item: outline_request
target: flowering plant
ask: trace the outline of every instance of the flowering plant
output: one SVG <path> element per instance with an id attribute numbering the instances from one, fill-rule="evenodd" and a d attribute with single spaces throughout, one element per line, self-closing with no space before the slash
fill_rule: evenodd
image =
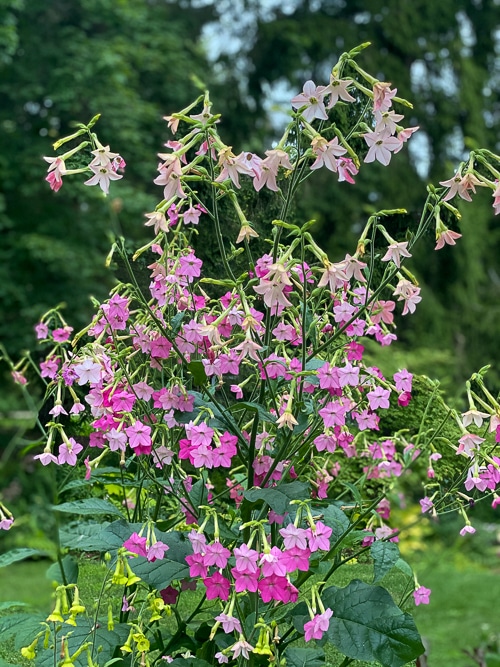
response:
<path id="1" fill-rule="evenodd" d="M 295 224 L 289 210 L 303 180 L 324 166 L 350 187 L 363 161 L 387 164 L 418 128 L 403 128 L 392 103 L 410 107 L 388 83 L 376 80 L 358 66 L 355 58 L 365 45 L 341 56 L 326 87 L 308 81 L 292 102 L 291 120 L 278 144 L 263 159 L 247 151 L 236 154 L 220 138 L 208 93 L 166 120 L 175 137 L 160 156 L 156 184 L 163 188 L 163 200 L 146 217 L 155 237 L 133 255 L 149 257 L 150 291 L 140 289 L 122 239 L 112 247 L 130 270 L 130 282 L 117 284 L 86 329 L 75 335 L 57 309 L 45 315 L 36 327 L 37 337 L 51 348 L 38 369 L 53 403 L 48 424 L 41 424 L 45 449 L 35 457 L 42 465 L 58 467 L 67 500 L 54 508 L 58 513 L 81 518 L 60 528 L 62 550 L 102 555 L 104 565 L 100 598 L 90 614 L 80 597 L 74 557 L 59 555 L 54 609 L 47 618 L 18 615 L 14 625 L 23 656 L 42 664 L 106 666 L 126 661 L 152 666 L 164 661 L 196 667 L 235 662 L 321 665 L 326 641 L 346 658 L 398 667 L 424 652 L 409 606 L 429 603 L 430 590 L 420 584 L 398 551 L 399 530 L 390 523 L 391 502 L 400 480 L 420 473 L 427 492 L 421 503 L 423 513 L 455 508 L 464 515 L 466 532 L 474 532 L 465 512 L 469 497 L 460 490 L 467 469 L 466 492 L 493 493 L 500 480 L 500 459 L 492 454 L 496 444 L 476 433 L 487 417 L 498 436 L 499 408 L 478 373 L 468 385 L 470 408 L 461 419 L 446 407 L 432 383 L 414 388 L 412 374 L 404 368 L 389 378 L 364 359 L 363 338 L 371 337 L 384 347 L 395 340 L 394 312 L 402 305 L 402 316 L 414 312 L 421 299 L 419 284 L 405 265 L 414 245 L 434 224 L 438 249 L 461 236 L 443 224 L 441 210 L 461 217 L 449 200 L 456 194 L 467 200 L 477 185 L 491 187 L 498 209 L 497 156 L 478 150 L 440 189 L 429 187 L 419 224 L 394 240 L 383 222 L 404 210 L 383 210 L 370 215 L 353 254 L 332 262 L 310 234 L 313 221 Z M 50 159 L 47 181 L 56 192 L 69 174 L 91 172 L 86 186 L 99 185 L 106 195 L 126 163 L 97 138 L 94 119 L 55 145 L 85 137 L 77 147 Z M 245 176 L 258 194 L 264 187 L 277 194 L 281 207 L 263 255 L 256 256 L 252 246 L 265 229 L 261 220 L 250 221 L 237 193 Z M 220 275 L 204 277 L 196 245 L 197 225 L 210 225 L 219 247 Z M 339 569 L 359 557 L 373 563 L 373 582 L 353 580 L 343 588 L 332 583 Z M 393 568 L 407 582 L 398 603 L 380 583 Z M 238 238 L 226 238 L 220 203 L 227 202 L 239 224 Z M 352 126 L 345 128 L 335 117 L 342 105 L 353 105 Z M 14 380 L 25 385 L 29 360 L 13 365 Z M 75 155 L 91 151 L 89 167 L 68 167 Z M 10 528 L 14 518 L 0 505 L 1 528 Z M 404 417 L 415 401 L 421 406 L 416 422 Z M 447 489 L 441 490 L 439 465 L 446 465 Z M 439 421 L 429 418 L 436 405 L 441 409 Z"/>

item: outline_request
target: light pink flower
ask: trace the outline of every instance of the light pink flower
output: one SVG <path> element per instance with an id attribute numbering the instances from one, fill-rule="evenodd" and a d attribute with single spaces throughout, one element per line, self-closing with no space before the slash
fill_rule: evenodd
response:
<path id="1" fill-rule="evenodd" d="M 392 261 L 400 269 L 400 265 L 401 257 L 411 257 L 411 254 L 407 251 L 408 242 L 402 242 L 398 243 L 393 243 L 389 245 L 386 254 L 380 260 L 385 262 Z"/>
<path id="2" fill-rule="evenodd" d="M 385 166 L 389 164 L 392 156 L 392 152 L 397 151 L 401 144 L 398 138 L 382 133 L 372 132 L 364 133 L 363 137 L 370 148 L 363 162 L 368 163 L 375 161 L 378 161 Z"/>
<path id="3" fill-rule="evenodd" d="M 306 106 L 302 113 L 303 118 L 308 122 L 312 121 L 316 118 L 324 120 L 328 120 L 328 116 L 326 112 L 323 100 L 325 95 L 326 86 L 316 86 L 312 80 L 308 80 L 304 85 L 302 93 L 292 98 L 291 102 L 292 108 L 299 109 Z"/>
<path id="4" fill-rule="evenodd" d="M 305 635 L 305 641 L 309 641 L 312 639 L 321 639 L 329 627 L 329 621 L 333 614 L 331 609 L 327 608 L 322 614 L 315 615 L 313 619 L 305 623 L 304 627 Z"/>

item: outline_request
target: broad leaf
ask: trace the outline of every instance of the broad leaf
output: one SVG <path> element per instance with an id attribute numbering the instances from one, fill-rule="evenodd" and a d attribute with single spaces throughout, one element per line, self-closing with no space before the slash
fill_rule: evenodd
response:
<path id="1" fill-rule="evenodd" d="M 411 567 L 406 561 L 399 557 L 395 564 L 395 567 L 405 574 L 410 577 L 413 577 L 413 571 Z"/>
<path id="2" fill-rule="evenodd" d="M 370 585 L 355 579 L 345 588 L 330 587 L 324 591 L 322 598 L 324 605 L 334 611 L 327 634 L 330 641 L 347 657 L 363 661 L 378 661 L 385 667 L 400 667 L 424 653 L 424 648 L 412 617 L 402 612 L 395 604 L 388 592 L 381 587 Z"/>
<path id="3" fill-rule="evenodd" d="M 14 638 L 15 649 L 19 649 L 23 646 L 30 644 L 35 636 L 41 629 L 41 623 L 45 621 L 46 616 L 40 614 L 14 613 L 0 619 L 0 635 L 2 642 L 11 638 Z"/>
<path id="4" fill-rule="evenodd" d="M 114 505 L 106 500 L 94 498 L 89 498 L 87 499 L 83 499 L 52 506 L 53 510 L 66 513 L 81 515 L 89 515 L 93 516 L 98 515 L 122 516 L 122 512 Z"/>
<path id="5" fill-rule="evenodd" d="M 374 541 L 370 548 L 370 554 L 374 561 L 374 576 L 373 583 L 379 582 L 395 565 L 399 559 L 399 549 L 396 543 L 381 541 Z"/>
<path id="6" fill-rule="evenodd" d="M 297 648 L 288 648 L 285 653 L 287 667 L 323 667 L 325 659 L 325 655 L 323 649 Z"/>
<path id="7" fill-rule="evenodd" d="M 330 538 L 330 541 L 332 545 L 340 539 L 345 534 L 348 529 L 350 524 L 349 519 L 341 509 L 335 505 L 331 504 L 322 510 L 324 523 L 332 529 L 332 534 Z"/>
<path id="8" fill-rule="evenodd" d="M 17 548 L 0 555 L 0 567 L 4 567 L 13 563 L 27 559 L 36 556 L 42 556 L 46 557 L 48 553 L 37 549 L 27 548 Z"/>
<path id="9" fill-rule="evenodd" d="M 289 509 L 290 500 L 295 499 L 305 499 L 309 497 L 309 488 L 307 484 L 295 481 L 288 484 L 283 484 L 275 488 L 251 489 L 244 492 L 245 499 L 251 502 L 255 502 L 262 500 L 275 512 L 280 515 L 284 515 Z"/>
<path id="10" fill-rule="evenodd" d="M 207 382 L 208 378 L 206 374 L 204 366 L 201 360 L 193 360 L 186 365 L 193 379 L 195 385 L 202 387 Z"/>
<path id="11" fill-rule="evenodd" d="M 108 544 L 106 540 L 102 535 L 103 532 L 109 524 L 105 522 L 103 524 L 93 523 L 82 523 L 66 525 L 59 530 L 59 537 L 61 545 L 71 549 L 90 552 L 94 551 L 103 552 L 108 550 Z"/>
<path id="12" fill-rule="evenodd" d="M 46 573 L 46 578 L 51 581 L 55 581 L 59 584 L 76 584 L 78 580 L 79 567 L 77 561 L 71 555 L 67 555 L 62 559 L 61 563 L 57 562 L 53 563 L 48 569 Z"/>

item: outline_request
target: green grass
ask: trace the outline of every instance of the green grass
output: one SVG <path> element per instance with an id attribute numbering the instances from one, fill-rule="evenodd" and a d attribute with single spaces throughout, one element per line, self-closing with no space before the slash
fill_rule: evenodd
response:
<path id="1" fill-rule="evenodd" d="M 419 582 L 432 590 L 430 606 L 417 608 L 414 614 L 418 629 L 428 645 L 430 667 L 468 667 L 474 664 L 464 653 L 464 649 L 472 649 L 480 644 L 484 626 L 488 625 L 492 633 L 500 634 L 500 618 L 498 614 L 498 598 L 500 591 L 500 566 L 494 571 L 478 566 L 451 550 L 441 550 L 435 549 L 426 553 L 420 564 L 414 562 L 418 572 Z"/>
<path id="2" fill-rule="evenodd" d="M 44 576 L 50 564 L 47 560 L 41 561 L 26 561 L 14 564 L 0 569 L 0 602 L 14 601 L 26 603 L 35 608 L 42 611 L 49 610 L 51 603 L 51 596 L 53 589 L 51 582 Z"/>

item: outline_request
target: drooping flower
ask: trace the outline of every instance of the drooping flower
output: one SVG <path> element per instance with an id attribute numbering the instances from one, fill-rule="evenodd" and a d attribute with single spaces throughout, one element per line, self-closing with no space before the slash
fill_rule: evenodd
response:
<path id="1" fill-rule="evenodd" d="M 317 614 L 309 621 L 304 624 L 305 637 L 305 641 L 309 641 L 312 639 L 321 639 L 329 627 L 329 622 L 334 612 L 328 607 L 323 613 Z"/>

